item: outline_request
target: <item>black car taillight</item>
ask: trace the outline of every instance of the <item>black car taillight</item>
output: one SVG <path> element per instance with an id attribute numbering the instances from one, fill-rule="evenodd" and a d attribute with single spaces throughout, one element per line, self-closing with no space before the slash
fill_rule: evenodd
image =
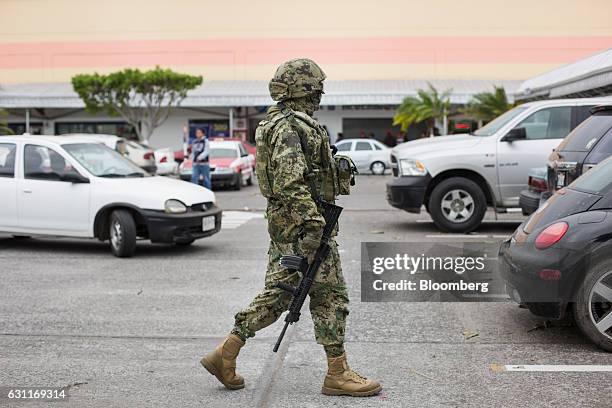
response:
<path id="1" fill-rule="evenodd" d="M 540 233 L 536 239 L 535 243 L 535 247 L 541 250 L 549 248 L 560 240 L 561 240 L 568 230 L 569 226 L 566 222 L 562 221 L 551 225 L 546 228 Z"/>

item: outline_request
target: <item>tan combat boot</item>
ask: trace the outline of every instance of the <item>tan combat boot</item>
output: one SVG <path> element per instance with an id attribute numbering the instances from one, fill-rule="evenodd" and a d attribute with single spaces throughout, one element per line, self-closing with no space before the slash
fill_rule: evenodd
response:
<path id="1" fill-rule="evenodd" d="M 326 395 L 331 395 L 338 396 L 343 395 L 360 397 L 372 396 L 377 394 L 382 390 L 382 386 L 377 381 L 363 377 L 350 369 L 346 359 L 346 353 L 341 356 L 334 358 L 328 358 L 328 372 L 325 378 L 322 389 L 322 393 Z"/>
<path id="2" fill-rule="evenodd" d="M 231 333 L 222 343 L 218 345 L 216 349 L 201 359 L 200 363 L 228 389 L 233 390 L 244 388 L 244 378 L 235 373 L 236 363 L 236 359 L 240 350 L 246 343 L 237 336 Z"/>

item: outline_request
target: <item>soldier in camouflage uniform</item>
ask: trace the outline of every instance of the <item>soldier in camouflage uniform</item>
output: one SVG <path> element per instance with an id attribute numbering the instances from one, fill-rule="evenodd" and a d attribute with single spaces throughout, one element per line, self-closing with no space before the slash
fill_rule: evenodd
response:
<path id="1" fill-rule="evenodd" d="M 272 98 L 279 103 L 268 110 L 267 118 L 260 123 L 256 133 L 257 153 L 256 170 L 261 191 L 268 200 L 266 212 L 270 242 L 268 253 L 269 259 L 264 289 L 247 308 L 236 314 L 234 327 L 230 334 L 216 349 L 201 360 L 203 366 L 230 390 L 244 388 L 244 379 L 235 373 L 236 359 L 240 349 L 248 338 L 253 337 L 257 331 L 274 323 L 289 306 L 292 297 L 275 285 L 280 282 L 296 286 L 300 273 L 282 268 L 279 264 L 282 255 L 297 254 L 308 257 L 310 261 L 319 245 L 325 223 L 318 199 L 333 202 L 341 190 L 338 183 L 337 171 L 330 147 L 327 133 L 311 116 L 319 108 L 325 75 L 319 66 L 309 59 L 296 59 L 281 64 L 269 85 Z M 382 388 L 378 382 L 361 376 L 349 369 L 343 347 L 349 302 L 336 242 L 333 238 L 329 243 L 330 253 L 320 268 L 309 293 L 311 313 L 316 341 L 324 347 L 328 361 L 328 371 L 321 391 L 328 395 L 370 396 L 378 394 Z"/>

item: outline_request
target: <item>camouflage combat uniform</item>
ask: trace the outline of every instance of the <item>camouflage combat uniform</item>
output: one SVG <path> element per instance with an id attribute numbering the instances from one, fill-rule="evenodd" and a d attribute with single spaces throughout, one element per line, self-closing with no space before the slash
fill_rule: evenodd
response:
<path id="1" fill-rule="evenodd" d="M 308 238 L 308 231 L 314 231 L 313 247 L 317 246 L 316 232 L 322 232 L 324 221 L 321 211 L 313 198 L 312 189 L 316 189 L 315 194 L 329 202 L 335 201 L 332 175 L 334 166 L 327 133 L 316 121 L 303 112 L 294 111 L 281 105 L 270 108 L 267 118 L 260 126 L 274 123 L 273 131 L 269 139 L 270 165 L 267 169 L 258 169 L 258 174 L 265 170 L 273 192 L 268 199 L 266 214 L 268 222 L 268 230 L 271 240 L 268 252 L 269 257 L 264 289 L 246 309 L 236 314 L 233 333 L 244 339 L 254 336 L 255 332 L 275 322 L 288 307 L 292 296 L 275 286 L 279 281 L 296 286 L 299 279 L 298 273 L 279 267 L 280 256 L 288 254 L 303 254 L 302 241 Z M 310 310 L 313 321 L 316 341 L 321 345 L 341 347 L 344 341 L 345 324 L 348 313 L 348 296 L 343 276 L 336 242 L 333 238 L 330 243 L 330 253 L 318 272 L 310 292 Z M 302 148 L 301 142 L 306 143 L 306 153 Z"/>
<path id="2" fill-rule="evenodd" d="M 275 322 L 290 305 L 291 295 L 275 286 L 280 282 L 297 286 L 300 273 L 280 267 L 281 256 L 293 254 L 305 256 L 311 263 L 320 244 L 325 224 L 320 201 L 334 202 L 338 194 L 349 194 L 354 181 L 355 165 L 348 158 L 331 154 L 328 133 L 311 117 L 320 105 L 325 75 L 319 66 L 310 59 L 296 59 L 281 64 L 270 83 L 270 94 L 279 104 L 269 109 L 266 119 L 260 123 L 256 133 L 257 156 L 256 170 L 260 191 L 268 199 L 266 212 L 270 242 L 264 289 L 244 310 L 236 314 L 234 329 L 216 348 L 201 359 L 202 366 L 229 390 L 245 388 L 244 378 L 236 373 L 236 360 L 247 338 L 255 336 L 257 331 Z M 322 344 L 327 355 L 328 370 L 321 390 L 324 395 L 373 396 L 382 390 L 381 383 L 358 374 L 349 368 L 343 345 L 348 307 L 348 295 L 341 269 L 337 244 L 335 240 L 337 229 L 328 242 L 330 251 L 319 269 L 309 292 L 309 303 L 317 343 Z"/>

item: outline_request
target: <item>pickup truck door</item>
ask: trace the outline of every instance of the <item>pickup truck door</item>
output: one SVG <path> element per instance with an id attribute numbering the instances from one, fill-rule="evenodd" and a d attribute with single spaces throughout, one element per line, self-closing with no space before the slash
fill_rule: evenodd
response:
<path id="1" fill-rule="evenodd" d="M 572 106 L 563 106 L 559 107 L 549 107 L 541 109 L 533 113 L 516 125 L 515 128 L 524 128 L 526 138 L 521 140 L 509 141 L 504 140 L 506 135 L 499 138 L 497 145 L 498 186 L 502 199 L 502 204 L 507 207 L 518 206 L 520 192 L 527 187 L 528 177 L 528 171 L 533 168 L 546 166 L 548 157 L 553 150 L 571 130 L 572 118 Z"/>
<path id="2" fill-rule="evenodd" d="M 9 231 L 18 226 L 17 200 L 16 196 L 17 192 L 17 179 L 16 171 L 17 145 L 14 143 L 0 143 L 0 230 L 4 230 Z"/>
<path id="3" fill-rule="evenodd" d="M 23 164 L 23 177 L 20 181 L 17 194 L 19 221 L 20 230 L 34 233 L 79 236 L 88 236 L 91 229 L 89 217 L 90 195 L 90 183 L 74 183 L 67 181 L 61 181 L 59 177 L 68 172 L 74 172 L 69 160 L 53 148 L 29 143 L 24 145 Z"/>

